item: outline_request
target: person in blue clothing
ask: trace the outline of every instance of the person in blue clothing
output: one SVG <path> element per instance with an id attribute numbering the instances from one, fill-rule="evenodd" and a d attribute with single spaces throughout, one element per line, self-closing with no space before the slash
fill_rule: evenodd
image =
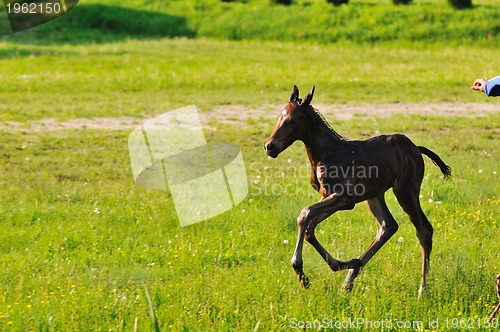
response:
<path id="1" fill-rule="evenodd" d="M 474 90 L 483 92 L 488 96 L 500 96 L 500 75 L 489 80 L 485 78 L 486 79 L 476 79 L 473 84 L 471 88 Z"/>

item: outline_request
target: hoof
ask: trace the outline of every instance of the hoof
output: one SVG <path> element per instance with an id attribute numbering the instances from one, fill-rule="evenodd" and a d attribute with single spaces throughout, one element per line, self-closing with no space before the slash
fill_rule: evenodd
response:
<path id="1" fill-rule="evenodd" d="M 359 259 L 351 259 L 350 261 L 346 262 L 346 267 L 349 269 L 355 269 L 360 268 L 364 265 L 363 264 Z"/>
<path id="2" fill-rule="evenodd" d="M 306 289 L 309 288 L 310 284 L 309 279 L 307 276 L 303 275 L 300 278 L 299 276 L 299 280 L 304 288 Z"/>
<path id="3" fill-rule="evenodd" d="M 343 289 L 346 293 L 352 291 L 353 287 L 354 287 L 354 283 L 352 282 L 345 282 L 343 286 Z"/>
<path id="4" fill-rule="evenodd" d="M 351 259 L 351 260 L 344 262 L 337 262 L 337 264 L 329 266 L 331 267 L 331 268 L 334 272 L 342 270 L 351 269 L 360 269 L 363 265 L 363 263 L 358 259 Z"/>

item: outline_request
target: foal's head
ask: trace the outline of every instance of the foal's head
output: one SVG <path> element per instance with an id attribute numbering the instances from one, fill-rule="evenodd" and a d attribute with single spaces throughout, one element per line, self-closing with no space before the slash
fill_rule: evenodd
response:
<path id="1" fill-rule="evenodd" d="M 303 140 L 307 133 L 307 126 L 306 113 L 310 107 L 315 88 L 313 87 L 310 93 L 308 93 L 304 99 L 299 99 L 299 91 L 296 85 L 294 86 L 288 103 L 284 108 L 278 117 L 276 126 L 273 132 L 264 145 L 264 148 L 267 155 L 273 158 L 277 157 L 279 153 L 286 149 L 290 145 L 297 140 Z"/>

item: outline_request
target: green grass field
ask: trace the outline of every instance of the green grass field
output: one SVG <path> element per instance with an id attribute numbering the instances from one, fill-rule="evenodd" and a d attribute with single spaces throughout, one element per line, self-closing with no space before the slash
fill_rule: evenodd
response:
<path id="1" fill-rule="evenodd" d="M 474 39 L 461 28 L 444 30 L 444 38 L 425 34 L 414 40 L 394 34 L 385 41 L 343 40 L 332 44 L 327 36 L 252 38 L 202 34 L 208 22 L 199 20 L 201 12 L 223 11 L 218 20 L 251 12 L 261 18 L 268 3 L 200 5 L 192 2 L 151 2 L 144 8 L 164 15 L 186 13 L 186 29 L 180 38 L 165 38 L 155 32 L 155 24 L 137 20 L 139 26 L 154 29 L 145 34 L 121 33 L 106 26 L 100 28 L 73 24 L 75 18 L 19 35 L 4 35 L 0 42 L 0 189 L 0 331 L 285 331 L 311 324 L 309 330 L 336 329 L 336 324 L 356 322 L 343 331 L 448 331 L 455 328 L 493 331 L 484 324 L 497 302 L 493 283 L 500 270 L 498 255 L 498 199 L 499 111 L 477 116 L 402 114 L 385 117 L 370 110 L 370 105 L 415 103 L 440 109 L 441 105 L 459 104 L 474 111 L 500 104 L 498 100 L 470 90 L 473 79 L 498 75 L 498 13 L 494 1 L 478 0 L 475 8 L 460 13 L 463 26 L 483 25 L 493 36 Z M 305 272 L 312 281 L 309 290 L 301 288 L 289 263 L 296 238 L 296 219 L 302 208 L 320 199 L 309 185 L 308 162 L 302 145 L 298 142 L 273 161 L 265 155 L 262 145 L 274 128 L 274 116 L 287 101 L 293 83 L 305 91 L 316 84 L 315 105 L 358 105 L 368 112 L 348 121 L 327 117 L 333 127 L 349 139 L 364 139 L 380 133 L 402 133 L 439 154 L 454 171 L 448 182 L 428 159 L 421 194 L 422 207 L 436 229 L 427 294 L 417 302 L 421 256 L 414 228 L 389 191 L 385 197 L 400 227 L 398 232 L 366 266 L 349 294 L 340 289 L 347 272 L 333 273 L 310 245 L 304 245 Z M 206 140 L 231 142 L 241 146 L 248 177 L 249 195 L 238 207 L 212 219 L 180 228 L 169 191 L 150 191 L 134 186 L 126 141 L 136 122 L 194 103 L 205 117 Z M 362 203 L 352 211 L 338 212 L 318 227 L 317 236 L 335 258 L 346 260 L 361 254 L 376 235 L 376 223 Z M 406 16 L 397 13 L 405 8 L 374 1 L 358 2 L 338 10 L 376 12 L 375 4 L 394 14 L 396 27 L 403 25 Z M 85 127 L 61 129 L 57 122 L 85 120 L 127 122 L 121 129 Z M 438 4 L 440 10 L 453 12 L 443 2 L 417 2 L 408 9 L 418 16 Z M 324 10 L 322 3 L 300 1 L 293 8 Z M 219 107 L 234 111 L 229 118 L 217 117 Z M 91 13 L 93 2 L 79 5 L 83 13 Z M 122 6 L 137 9 L 139 1 L 127 1 Z M 492 19 L 476 22 L 477 16 L 491 15 Z M 277 26 L 290 19 L 286 17 L 276 21 Z M 360 26 L 355 22 L 349 27 L 353 32 Z M 256 109 L 270 110 L 267 117 Z"/>
<path id="2" fill-rule="evenodd" d="M 296 232 L 295 219 L 302 207 L 318 199 L 307 183 L 306 158 L 299 143 L 276 160 L 269 160 L 261 150 L 262 142 L 274 124 L 251 121 L 236 128 L 212 122 L 207 138 L 236 142 L 242 146 L 248 172 L 250 193 L 246 200 L 235 209 L 211 220 L 183 228 L 179 227 L 172 202 L 167 192 L 146 191 L 133 185 L 128 164 L 127 131 L 88 130 L 30 132 L 2 130 L 2 192 L 1 269 L 0 326 L 5 330 L 133 330 L 136 321 L 140 331 L 154 327 L 146 297 L 145 288 L 150 295 L 161 330 L 251 330 L 258 324 L 262 330 L 286 330 L 297 321 L 311 321 L 329 318 L 339 321 L 357 318 L 388 321 L 421 321 L 426 324 L 437 319 L 443 324 L 448 319 L 472 318 L 474 324 L 489 315 L 496 301 L 493 291 L 494 276 L 499 270 L 497 255 L 498 181 L 495 157 L 498 153 L 498 114 L 472 119 L 410 116 L 335 122 L 336 129 L 352 138 L 362 138 L 380 132 L 404 132 L 417 143 L 433 148 L 454 168 L 452 181 L 443 181 L 437 168 L 428 162 L 421 198 L 424 210 L 435 226 L 434 249 L 428 291 L 423 301 L 416 301 L 420 270 L 420 254 L 413 227 L 397 206 L 391 193 L 387 195 L 390 207 L 400 224 L 399 232 L 364 269 L 353 292 L 346 294 L 340 289 L 346 273 L 333 274 L 310 246 L 305 245 L 304 262 L 313 285 L 307 290 L 301 289 L 289 264 Z M 319 237 L 336 258 L 348 259 L 361 253 L 375 234 L 375 222 L 363 205 L 353 211 L 338 213 L 320 226 Z M 438 330 L 450 330 L 442 325 Z"/>
<path id="3" fill-rule="evenodd" d="M 475 78 L 496 76 L 494 59 L 499 55 L 499 49 L 437 46 L 423 48 L 394 44 L 379 46 L 268 42 L 263 43 L 243 41 L 183 40 L 129 41 L 106 44 L 72 46 L 68 45 L 56 46 L 25 45 L 5 42 L 0 44 L 0 53 L 5 54 L 2 59 L 3 70 L 1 79 L 3 90 L 0 96 L 0 121 L 24 121 L 50 117 L 63 119 L 100 116 L 150 116 L 175 108 L 195 103 L 203 112 L 220 105 L 244 105 L 250 107 L 281 104 L 286 101 L 294 83 L 307 90 L 315 84 L 321 97 L 320 104 L 370 103 L 473 102 L 496 102 L 470 92 L 470 86 Z"/>

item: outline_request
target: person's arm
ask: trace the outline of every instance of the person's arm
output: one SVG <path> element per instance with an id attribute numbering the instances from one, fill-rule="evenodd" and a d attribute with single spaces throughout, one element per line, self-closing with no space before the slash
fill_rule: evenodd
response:
<path id="1" fill-rule="evenodd" d="M 484 89 L 485 94 L 488 96 L 500 96 L 500 76 L 498 76 L 496 77 L 491 79 L 486 82 Z"/>

